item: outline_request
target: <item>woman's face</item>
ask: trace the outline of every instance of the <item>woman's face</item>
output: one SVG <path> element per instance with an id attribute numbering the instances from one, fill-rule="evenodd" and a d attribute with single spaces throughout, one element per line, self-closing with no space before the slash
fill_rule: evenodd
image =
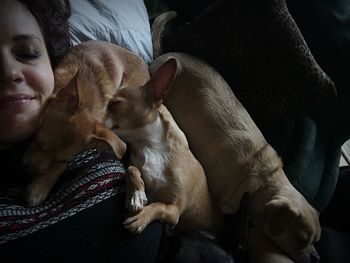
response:
<path id="1" fill-rule="evenodd" d="M 48 98 L 53 93 L 54 81 L 53 73 L 45 43 L 45 41 L 38 24 L 34 17 L 22 4 L 15 0 L 1 0 L 0 5 L 0 150 L 8 147 L 14 143 L 21 141 L 30 137 L 38 127 L 40 115 Z"/>

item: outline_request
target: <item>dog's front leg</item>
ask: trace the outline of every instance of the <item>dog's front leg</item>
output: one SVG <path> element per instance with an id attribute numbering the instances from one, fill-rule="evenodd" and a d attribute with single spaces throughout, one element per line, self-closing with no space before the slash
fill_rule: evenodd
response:
<path id="1" fill-rule="evenodd" d="M 126 204 L 125 204 L 127 208 L 130 212 L 137 212 L 141 211 L 148 201 L 146 195 L 144 185 L 144 183 L 141 177 L 141 174 L 137 167 L 133 166 L 129 166 L 128 168 L 128 172 L 126 178 Z"/>
<path id="2" fill-rule="evenodd" d="M 126 228 L 132 232 L 137 233 L 141 233 L 145 229 L 147 225 L 151 223 L 152 221 L 157 220 L 163 221 L 175 226 L 179 222 L 180 212 L 178 206 L 172 204 L 168 205 L 160 202 L 156 202 L 144 207 L 139 213 L 125 220 L 124 224 Z"/>
<path id="3" fill-rule="evenodd" d="M 66 162 L 62 162 L 54 161 L 44 173 L 39 174 L 34 177 L 32 182 L 27 186 L 25 199 L 27 204 L 27 206 L 31 207 L 39 205 L 44 202 L 44 201 L 49 194 L 54 185 L 57 181 L 60 176 L 66 168 Z"/>

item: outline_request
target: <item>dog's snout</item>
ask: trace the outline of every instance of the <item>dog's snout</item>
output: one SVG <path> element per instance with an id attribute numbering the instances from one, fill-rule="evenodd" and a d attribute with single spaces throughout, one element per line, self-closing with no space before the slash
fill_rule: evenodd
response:
<path id="1" fill-rule="evenodd" d="M 311 263 L 318 263 L 320 261 L 320 257 L 315 248 L 313 248 L 313 249 L 310 253 Z"/>
<path id="2" fill-rule="evenodd" d="M 312 246 L 311 250 L 310 250 L 307 252 L 301 253 L 303 254 L 298 257 L 294 258 L 295 261 L 299 263 L 318 263 L 320 260 L 320 258 L 315 248 Z"/>

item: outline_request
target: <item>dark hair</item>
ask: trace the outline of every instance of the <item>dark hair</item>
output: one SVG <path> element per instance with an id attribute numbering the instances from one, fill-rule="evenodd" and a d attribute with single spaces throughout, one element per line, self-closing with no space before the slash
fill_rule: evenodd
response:
<path id="1" fill-rule="evenodd" d="M 71 8 L 69 0 L 19 0 L 33 15 L 37 20 L 45 39 L 48 52 L 53 67 L 57 64 L 71 46 L 69 35 L 69 24 L 68 19 L 71 14 Z"/>

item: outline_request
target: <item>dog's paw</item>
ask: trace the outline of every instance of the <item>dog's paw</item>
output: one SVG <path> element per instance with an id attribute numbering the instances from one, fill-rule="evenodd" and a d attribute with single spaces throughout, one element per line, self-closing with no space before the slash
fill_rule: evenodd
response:
<path id="1" fill-rule="evenodd" d="M 148 203 L 148 200 L 144 191 L 134 191 L 130 198 L 126 201 L 126 205 L 127 209 L 131 212 L 138 212 L 142 210 L 144 206 Z"/>
<path id="2" fill-rule="evenodd" d="M 25 194 L 25 201 L 27 206 L 30 207 L 38 206 L 44 202 L 48 194 L 48 192 L 43 190 L 42 188 L 35 183 L 32 183 L 27 186 Z"/>
<path id="3" fill-rule="evenodd" d="M 133 216 L 126 219 L 123 224 L 124 224 L 124 227 L 133 233 L 141 233 L 152 220 L 152 219 L 150 215 L 147 210 L 147 207 L 144 208 L 144 209 L 137 214 Z"/>

